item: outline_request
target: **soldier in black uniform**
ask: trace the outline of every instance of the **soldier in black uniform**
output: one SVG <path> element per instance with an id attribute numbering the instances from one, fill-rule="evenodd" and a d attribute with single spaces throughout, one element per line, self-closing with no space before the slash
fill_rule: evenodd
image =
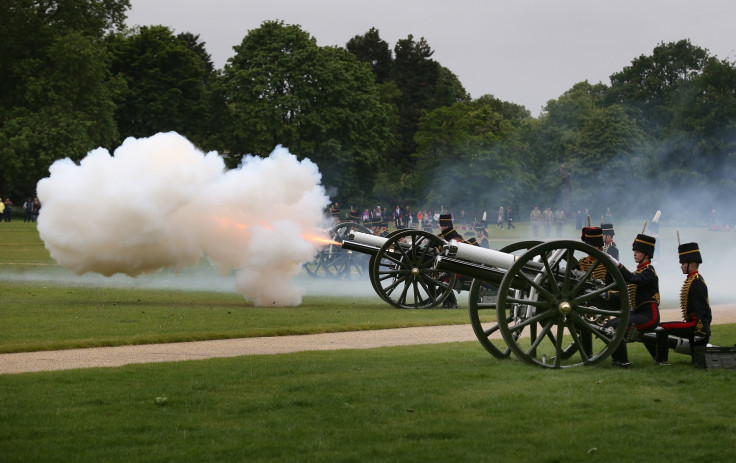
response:
<path id="1" fill-rule="evenodd" d="M 613 239 L 614 234 L 615 236 L 613 224 L 609 223 L 606 223 L 601 225 L 603 236 L 604 245 L 603 246 L 602 251 L 608 254 L 618 261 L 619 258 L 619 251 Z"/>
<path id="2" fill-rule="evenodd" d="M 621 272 L 625 281 L 629 283 L 628 289 L 631 311 L 626 336 L 619 346 L 612 355 L 612 363 L 613 367 L 627 368 L 630 364 L 626 345 L 627 341 L 637 340 L 637 332 L 653 331 L 659 324 L 659 305 L 660 299 L 658 277 L 654 268 L 650 263 L 655 250 L 656 238 L 639 233 L 634 241 L 632 247 L 637 268 L 633 273 L 627 269 L 616 260 L 612 258 Z M 616 328 L 620 319 L 615 318 L 606 323 L 606 327 Z"/>
<path id="3" fill-rule="evenodd" d="M 441 214 L 439 220 L 440 234 L 437 234 L 446 241 L 456 240 L 462 242 L 464 241 L 462 236 L 455 229 L 453 223 L 452 216 L 449 214 Z"/>
<path id="4" fill-rule="evenodd" d="M 439 218 L 440 233 L 437 235 L 447 241 L 455 240 L 459 242 L 464 242 L 463 237 L 455 229 L 453 223 L 451 214 L 442 214 Z M 458 306 L 454 292 L 450 292 L 449 296 L 444 301 L 442 307 L 445 308 L 457 308 Z"/>
<path id="5" fill-rule="evenodd" d="M 656 330 L 656 343 L 655 364 L 667 364 L 669 348 L 677 345 L 677 338 L 686 338 L 689 342 L 691 356 L 694 347 L 707 345 L 711 336 L 710 326 L 712 319 L 712 313 L 709 303 L 707 284 L 699 273 L 699 265 L 703 262 L 697 243 L 685 243 L 678 247 L 679 258 L 682 273 L 687 276 L 680 293 L 680 302 L 683 321 L 663 322 Z M 670 336 L 677 337 L 670 340 Z"/>
<path id="6" fill-rule="evenodd" d="M 596 227 L 584 227 L 582 230 L 581 240 L 599 250 L 602 250 L 603 244 L 603 233 L 601 228 Z M 589 330 L 585 329 L 579 333 L 581 340 L 582 347 L 588 354 L 592 354 L 592 335 Z M 607 270 L 604 265 L 600 264 L 592 271 L 591 278 L 597 279 L 605 283 L 609 279 Z M 596 258 L 590 255 L 588 255 L 578 260 L 576 268 L 584 272 L 588 271 L 596 260 Z M 594 322 L 594 319 L 588 319 L 589 322 Z"/>
<path id="7" fill-rule="evenodd" d="M 478 242 L 479 246 L 489 249 L 490 247 L 489 241 L 488 239 L 487 222 L 481 221 L 475 228 L 478 238 Z"/>

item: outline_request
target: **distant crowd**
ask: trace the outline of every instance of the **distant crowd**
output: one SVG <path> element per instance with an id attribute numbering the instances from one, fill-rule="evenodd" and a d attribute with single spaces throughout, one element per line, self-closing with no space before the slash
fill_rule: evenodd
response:
<path id="1" fill-rule="evenodd" d="M 23 222 L 36 222 L 41 208 L 41 204 L 37 197 L 32 198 L 28 197 L 24 202 L 22 206 L 23 216 Z M 14 202 L 8 197 L 4 198 L 0 198 L 0 217 L 2 218 L 2 222 L 11 222 L 13 218 L 13 212 Z"/>

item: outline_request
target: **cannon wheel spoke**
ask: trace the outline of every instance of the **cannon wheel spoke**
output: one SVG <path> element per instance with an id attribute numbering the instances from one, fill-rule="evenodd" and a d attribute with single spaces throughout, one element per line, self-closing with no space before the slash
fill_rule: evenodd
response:
<path id="1" fill-rule="evenodd" d="M 612 262 L 599 250 L 579 241 L 558 240 L 545 243 L 536 246 L 517 259 L 504 276 L 499 286 L 496 308 L 499 330 L 510 351 L 525 363 L 550 368 L 565 368 L 596 364 L 609 356 L 622 340 L 629 315 L 626 285 L 620 272 Z M 607 283 L 595 280 L 592 271 L 585 272 L 578 270 L 578 260 L 592 257 L 593 268 L 603 266 L 608 274 Z M 621 319 L 616 329 L 607 331 L 586 320 L 586 316 L 615 316 Z M 600 297 L 608 290 L 618 290 L 622 295 L 620 301 L 614 304 Z M 528 331 L 530 336 L 521 335 Z"/>
<path id="2" fill-rule="evenodd" d="M 470 321 L 474 332 L 481 345 L 494 357 L 500 359 L 508 358 L 511 351 L 501 336 L 496 316 L 496 302 L 498 294 L 498 284 L 476 279 L 471 283 L 468 300 Z M 520 255 L 539 244 L 539 241 L 522 241 L 500 248 L 501 252 Z M 508 323 L 514 315 L 508 315 Z"/>
<path id="3" fill-rule="evenodd" d="M 371 260 L 369 276 L 376 292 L 382 299 L 397 308 L 413 308 L 418 309 L 437 307 L 452 292 L 455 278 L 454 274 L 441 279 L 437 276 L 433 266 L 439 247 L 447 244 L 444 240 L 430 233 L 418 230 L 401 230 L 388 235 L 387 240 Z"/>

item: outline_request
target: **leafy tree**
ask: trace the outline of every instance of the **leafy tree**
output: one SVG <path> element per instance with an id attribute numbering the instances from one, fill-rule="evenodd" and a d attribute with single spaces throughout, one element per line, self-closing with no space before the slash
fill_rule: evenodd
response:
<path id="1" fill-rule="evenodd" d="M 631 65 L 624 68 L 621 72 L 615 73 L 610 77 L 611 83 L 607 98 L 608 102 L 621 104 L 630 111 L 640 126 L 651 133 L 669 125 L 672 118 L 670 109 L 671 97 L 680 84 L 701 73 L 708 56 L 707 50 L 692 45 L 689 40 L 681 40 L 677 42 L 662 43 L 655 48 L 650 56 L 643 55 L 633 60 Z"/>
<path id="2" fill-rule="evenodd" d="M 36 181 L 48 174 L 48 167 L 54 160 L 64 157 L 80 159 L 90 150 L 99 146 L 110 147 L 119 138 L 113 116 L 114 108 L 113 98 L 121 85 L 108 71 L 108 58 L 102 39 L 106 32 L 122 27 L 126 10 L 130 5 L 128 0 L 61 0 L 55 1 L 7 0 L 0 3 L 0 191 L 12 196 L 26 196 L 35 190 Z"/>
<path id="3" fill-rule="evenodd" d="M 462 101 L 469 101 L 469 96 L 455 76 L 431 58 L 434 52 L 423 37 L 417 42 L 410 34 L 406 39 L 399 40 L 394 49 L 395 58 L 391 76 L 401 93 L 397 103 L 399 119 L 399 127 L 400 145 L 392 160 L 406 172 L 411 168 L 410 155 L 416 151 L 414 136 L 417 130 L 419 121 L 424 112 Z"/>
<path id="4" fill-rule="evenodd" d="M 507 201 L 517 193 L 516 186 L 524 183 L 525 176 L 521 168 L 521 158 L 514 154 L 515 143 L 512 137 L 516 129 L 514 123 L 495 111 L 495 107 L 504 106 L 499 101 L 488 95 L 474 101 L 457 103 L 430 111 L 421 119 L 416 136 L 417 152 L 413 157 L 417 166 L 414 176 L 414 187 L 419 189 L 417 195 L 431 205 L 440 205 L 458 210 L 462 208 L 480 211 L 485 210 L 489 205 Z"/>
<path id="5" fill-rule="evenodd" d="M 380 84 L 389 80 L 393 62 L 391 51 L 388 43 L 381 39 L 377 29 L 372 28 L 362 36 L 357 35 L 350 39 L 346 45 L 346 49 L 355 55 L 360 61 L 368 64 L 376 78 L 376 82 Z"/>
<path id="6" fill-rule="evenodd" d="M 536 179 L 534 193 L 538 205 L 560 205 L 570 214 L 574 208 L 590 208 L 593 213 L 603 211 L 610 206 L 616 214 L 621 207 L 629 207 L 637 198 L 625 196 L 632 181 L 637 182 L 639 175 L 635 167 L 635 157 L 641 154 L 646 138 L 635 122 L 620 105 L 604 105 L 605 88 L 603 84 L 592 85 L 587 82 L 579 82 L 558 99 L 549 101 L 538 123 L 530 133 L 530 167 Z M 567 183 L 570 187 L 569 198 L 562 194 Z M 610 200 L 613 196 L 617 199 L 613 205 Z"/>
<path id="7" fill-rule="evenodd" d="M 206 135 L 202 130 L 208 127 L 205 103 L 205 84 L 209 78 L 208 69 L 212 68 L 202 45 L 197 43 L 197 37 L 191 35 L 175 36 L 169 28 L 162 26 L 143 27 L 109 36 L 107 41 L 112 57 L 111 72 L 125 80 L 126 86 L 117 99 L 116 121 L 122 137 L 147 137 L 159 132 L 175 131 L 201 145 Z"/>
<path id="8" fill-rule="evenodd" d="M 372 72 L 344 48 L 316 46 L 316 40 L 298 26 L 268 20 L 247 34 L 240 45 L 235 47 L 236 55 L 229 60 L 224 70 L 222 83 L 231 118 L 227 148 L 236 155 L 229 161 L 237 161 L 242 154 L 268 155 L 276 145 L 284 145 L 297 156 L 308 157 L 319 165 L 323 175 L 323 183 L 331 189 L 334 197 L 344 203 L 371 193 L 376 173 L 382 165 L 385 150 L 391 141 L 389 110 L 380 100 Z"/>

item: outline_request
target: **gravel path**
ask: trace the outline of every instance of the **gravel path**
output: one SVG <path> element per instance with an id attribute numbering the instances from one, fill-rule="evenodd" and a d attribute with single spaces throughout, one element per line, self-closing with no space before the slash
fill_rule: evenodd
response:
<path id="1" fill-rule="evenodd" d="M 249 338 L 192 342 L 109 347 L 5 354 L 0 354 L 0 374 L 8 374 L 99 367 L 112 367 L 130 364 L 180 361 L 251 355 L 266 355 L 307 351 L 374 348 L 378 347 L 461 342 L 476 340 L 470 324 L 408 328 L 271 337 Z M 736 323 L 736 304 L 712 305 L 714 324 Z M 679 309 L 664 309 L 662 313 L 662 320 L 677 320 L 681 317 Z"/>

